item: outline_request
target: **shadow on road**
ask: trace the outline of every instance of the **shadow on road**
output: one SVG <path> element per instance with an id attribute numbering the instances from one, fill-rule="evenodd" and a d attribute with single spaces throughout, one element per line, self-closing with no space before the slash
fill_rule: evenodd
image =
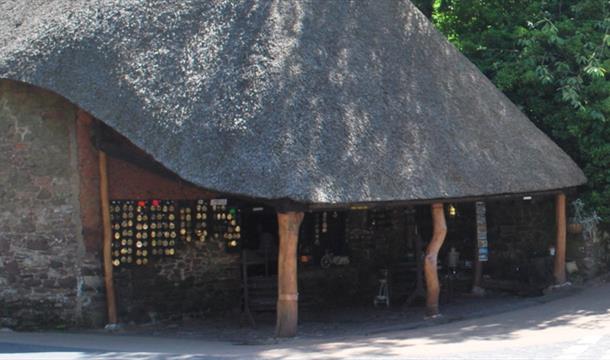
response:
<path id="1" fill-rule="evenodd" d="M 298 353 L 310 357 L 322 354 L 326 357 L 356 356 L 361 357 L 383 357 L 399 355 L 398 349 L 409 347 L 425 345 L 459 344 L 471 341 L 509 341 L 517 338 L 525 332 L 565 327 L 572 329 L 595 330 L 603 327 L 603 322 L 607 323 L 610 307 L 610 285 L 604 285 L 588 289 L 577 295 L 563 298 L 558 300 L 496 315 L 406 331 L 390 333 L 373 337 L 355 337 L 333 342 L 292 346 L 288 343 L 275 349 L 259 353 L 267 357 L 284 358 L 294 356 Z"/>
<path id="2" fill-rule="evenodd" d="M 561 298 L 557 300 L 484 317 L 441 324 L 435 323 L 416 329 L 395 331 L 373 336 L 351 335 L 332 339 L 304 337 L 277 341 L 272 344 L 239 346 L 234 344 L 193 338 L 172 338 L 160 336 L 117 335 L 99 334 L 0 333 L 0 359 L 143 359 L 178 359 L 185 360 L 202 359 L 283 358 L 339 358 L 358 357 L 363 358 L 397 356 L 404 356 L 406 352 L 429 347 L 444 347 L 450 351 L 458 347 L 463 348 L 475 343 L 481 348 L 481 344 L 487 342 L 495 344 L 499 341 L 509 342 L 542 334 L 547 337 L 556 334 L 579 336 L 568 332 L 599 330 L 609 326 L 610 284 L 603 284 L 583 291 L 575 295 Z M 514 306 L 522 306 L 517 301 Z M 555 340 L 549 337 L 548 342 Z"/>

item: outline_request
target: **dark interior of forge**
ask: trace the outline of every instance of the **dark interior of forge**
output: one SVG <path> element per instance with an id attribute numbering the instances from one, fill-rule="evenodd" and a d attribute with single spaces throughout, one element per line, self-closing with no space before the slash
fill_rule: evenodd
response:
<path id="1" fill-rule="evenodd" d="M 432 219 L 429 205 L 400 208 L 379 208 L 356 211 L 323 211 L 307 213 L 301 226 L 298 250 L 298 269 L 300 305 L 303 312 L 329 310 L 347 306 L 375 306 L 375 297 L 383 294 L 380 289 L 382 280 L 387 279 L 390 305 L 401 308 L 417 291 L 418 253 L 423 254 L 432 234 Z M 487 202 L 487 238 L 489 242 L 489 255 L 484 257 L 481 285 L 490 291 L 510 292 L 522 295 L 539 295 L 552 281 L 552 257 L 547 250 L 552 244 L 552 224 L 539 222 L 551 212 L 548 199 L 542 198 L 532 201 L 517 200 Z M 445 216 L 448 230 L 446 238 L 438 256 L 441 303 L 448 303 L 473 290 L 475 264 L 479 258 L 476 207 L 474 201 L 445 205 Z M 243 246 L 246 262 L 250 309 L 253 313 L 273 310 L 275 305 L 278 243 L 276 214 L 271 208 L 257 211 L 243 217 L 246 234 Z M 423 297 L 416 295 L 410 305 L 423 305 Z M 377 305 L 385 308 L 385 302 L 381 301 Z"/>
<path id="2" fill-rule="evenodd" d="M 256 317 L 274 313 L 277 297 L 278 223 L 274 208 L 224 199 L 181 201 L 113 201 L 113 248 L 117 294 L 121 317 L 145 321 L 154 314 L 162 318 L 191 314 L 206 316 L 239 309 Z M 421 306 L 425 295 L 422 270 L 423 254 L 432 235 L 432 217 L 429 205 L 408 207 L 376 208 L 361 210 L 307 212 L 301 225 L 298 247 L 298 279 L 300 312 L 305 319 L 347 308 L 382 308 L 402 309 L 404 305 Z M 552 258 L 549 249 L 553 242 L 553 221 L 548 220 L 553 210 L 552 200 L 542 198 L 533 200 L 490 201 L 486 203 L 486 230 L 489 247 L 488 259 L 483 266 L 482 286 L 487 290 L 507 291 L 524 295 L 538 295 L 552 280 Z M 438 257 L 442 304 L 449 303 L 472 291 L 480 231 L 475 203 L 457 203 L 444 206 L 448 232 Z M 142 253 L 148 248 L 148 257 Z"/>
<path id="3" fill-rule="evenodd" d="M 298 252 L 298 268 L 300 304 L 303 311 L 329 309 L 347 306 L 375 306 L 375 299 L 380 294 L 380 285 L 385 278 L 388 285 L 389 303 L 393 305 L 403 305 L 416 289 L 418 265 L 418 247 L 424 251 L 432 232 L 431 215 L 429 205 L 404 208 L 389 208 L 354 211 L 323 211 L 306 213 L 300 229 Z M 278 239 L 276 213 L 271 209 L 255 206 L 251 211 L 242 211 L 244 238 L 242 245 L 243 276 L 247 277 L 249 310 L 253 312 L 273 311 L 276 289 Z M 457 295 L 471 290 L 475 253 L 476 225 L 474 204 L 465 203 L 458 206 L 451 205 L 446 211 L 448 234 L 439 256 L 439 272 L 443 285 L 442 301 L 447 302 Z M 421 304 L 423 299 L 419 297 L 412 304 Z M 386 306 L 387 302 L 379 301 L 376 306 Z"/>

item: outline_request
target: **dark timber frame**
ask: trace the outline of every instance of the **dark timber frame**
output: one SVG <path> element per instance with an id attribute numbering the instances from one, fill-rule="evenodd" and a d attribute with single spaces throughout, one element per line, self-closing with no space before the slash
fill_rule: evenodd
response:
<path id="1" fill-rule="evenodd" d="M 554 272 L 555 284 L 560 285 L 566 283 L 566 271 L 565 267 L 566 245 L 567 236 L 566 213 L 566 195 L 563 193 L 558 193 L 555 198 L 556 222 L 556 245 L 554 263 Z"/>
<path id="2" fill-rule="evenodd" d="M 100 193 L 101 210 L 103 225 L 103 254 L 104 276 L 106 293 L 108 320 L 108 324 L 117 324 L 117 318 L 116 301 L 113 280 L 113 268 L 111 256 L 112 248 L 112 234 L 109 204 L 108 185 L 107 162 L 107 156 L 103 151 L 99 151 Z"/>

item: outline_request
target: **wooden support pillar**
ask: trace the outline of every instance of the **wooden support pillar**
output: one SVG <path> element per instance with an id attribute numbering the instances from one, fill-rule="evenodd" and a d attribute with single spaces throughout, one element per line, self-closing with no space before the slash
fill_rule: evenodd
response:
<path id="1" fill-rule="evenodd" d="M 479 248 L 477 243 L 475 246 L 474 273 L 473 276 L 473 282 L 472 293 L 476 295 L 481 295 L 485 292 L 481 286 L 483 267 L 483 263 L 479 259 Z"/>
<path id="2" fill-rule="evenodd" d="M 555 204 L 556 212 L 556 248 L 554 262 L 554 273 L 555 283 L 559 285 L 566 283 L 566 269 L 565 264 L 567 231 L 566 218 L 566 197 L 564 193 L 556 194 Z"/>
<path id="3" fill-rule="evenodd" d="M 108 187 L 107 160 L 107 156 L 103 151 L 99 151 L 100 192 L 100 197 L 103 227 L 103 253 L 104 275 L 108 317 L 108 324 L 117 324 L 117 316 L 115 294 L 113 280 L 112 249 L 112 233 L 110 215 Z"/>
<path id="4" fill-rule="evenodd" d="M 298 295 L 297 272 L 297 249 L 299 233 L 299 229 L 304 216 L 304 212 L 288 212 L 276 214 L 278 218 L 279 236 L 278 275 L 278 291 L 277 310 L 276 337 L 292 337 L 296 335 L 298 319 Z"/>
<path id="5" fill-rule="evenodd" d="M 444 208 L 442 203 L 436 203 L 432 205 L 433 233 L 432 238 L 426 250 L 424 266 L 424 270 L 427 289 L 426 290 L 426 316 L 435 316 L 439 314 L 439 301 L 440 287 L 437 269 L 437 264 L 438 252 L 442 246 L 447 233 L 447 229 L 444 212 Z"/>

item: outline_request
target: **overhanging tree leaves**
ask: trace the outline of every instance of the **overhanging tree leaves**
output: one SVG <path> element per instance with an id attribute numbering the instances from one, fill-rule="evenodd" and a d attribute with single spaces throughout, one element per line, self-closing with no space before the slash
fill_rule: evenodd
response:
<path id="1" fill-rule="evenodd" d="M 436 0 L 431 15 L 437 27 L 543 130 L 577 161 L 588 177 L 589 181 L 583 195 L 588 205 L 601 215 L 606 224 L 610 225 L 610 80 L 610 3 L 606 0 L 561 1 L 557 0 L 540 1 L 494 0 Z M 431 2 L 422 0 L 415 3 L 425 8 Z"/>

